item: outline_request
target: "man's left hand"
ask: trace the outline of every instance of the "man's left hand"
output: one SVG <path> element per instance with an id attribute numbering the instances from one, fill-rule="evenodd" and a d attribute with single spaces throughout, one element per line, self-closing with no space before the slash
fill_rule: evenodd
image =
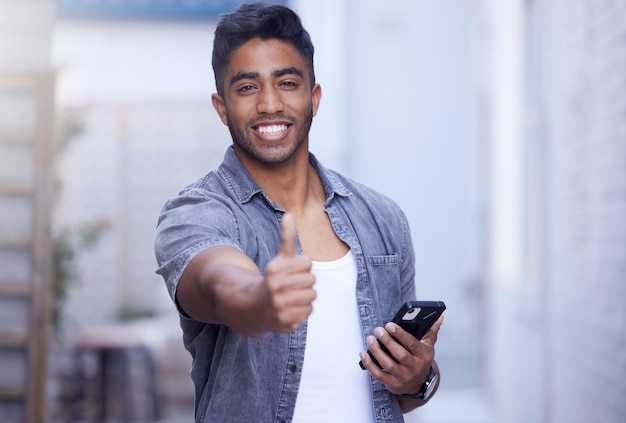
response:
<path id="1" fill-rule="evenodd" d="M 385 384 L 388 390 L 395 395 L 400 395 L 406 393 L 417 393 L 421 388 L 429 375 L 431 365 L 437 368 L 434 362 L 434 347 L 437 340 L 437 334 L 443 322 L 443 316 L 441 316 L 420 341 L 399 326 L 393 323 L 386 323 L 385 328 L 377 327 L 374 331 L 375 336 L 368 336 L 365 341 L 369 349 L 380 364 L 382 369 L 375 364 L 367 352 L 360 352 L 360 358 L 367 370 L 378 380 Z M 385 346 L 393 356 L 395 360 L 382 350 L 379 342 Z"/>

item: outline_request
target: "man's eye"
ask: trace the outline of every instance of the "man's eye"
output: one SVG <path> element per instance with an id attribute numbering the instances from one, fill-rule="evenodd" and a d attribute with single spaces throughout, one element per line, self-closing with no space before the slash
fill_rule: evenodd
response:
<path id="1" fill-rule="evenodd" d="M 247 92 L 253 90 L 255 87 L 251 85 L 244 85 L 237 90 L 240 92 Z"/>
<path id="2" fill-rule="evenodd" d="M 285 87 L 292 88 L 298 87 L 298 85 L 296 82 L 290 81 L 283 81 L 280 85 Z"/>

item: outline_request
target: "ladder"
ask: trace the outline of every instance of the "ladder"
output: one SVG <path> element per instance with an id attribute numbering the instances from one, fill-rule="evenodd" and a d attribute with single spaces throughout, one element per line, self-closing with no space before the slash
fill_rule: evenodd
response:
<path id="1" fill-rule="evenodd" d="M 51 187 L 51 156 L 53 125 L 53 97 L 54 77 L 52 72 L 13 73 L 1 72 L 0 77 L 0 421 L 7 423 L 38 423 L 44 421 L 44 416 L 48 322 L 48 299 L 50 291 L 51 267 L 50 230 L 49 226 Z"/>

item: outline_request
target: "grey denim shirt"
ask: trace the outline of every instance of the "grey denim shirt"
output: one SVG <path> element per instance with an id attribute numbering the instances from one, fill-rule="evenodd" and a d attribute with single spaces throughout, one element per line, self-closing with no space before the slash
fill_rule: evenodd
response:
<path id="1" fill-rule="evenodd" d="M 307 323 L 291 334 L 269 334 L 259 338 L 243 336 L 223 325 L 206 324 L 188 317 L 183 310 L 179 310 L 184 344 L 193 357 L 191 377 L 195 385 L 195 406 L 196 422 L 291 422 L 300 381 L 307 335 Z M 200 252 L 216 245 L 229 245 L 239 249 L 251 258 L 264 274 L 267 263 L 276 255 L 280 241 L 280 223 L 284 210 L 268 198 L 237 158 L 231 145 L 220 167 L 185 188 L 175 197 L 167 201 L 160 214 L 155 239 L 155 251 L 159 267 L 157 273 L 162 274 L 173 300 L 178 282 L 186 266 Z M 408 223 L 404 214 L 393 201 L 369 188 L 324 168 L 311 153 L 310 161 L 319 174 L 326 192 L 325 208 L 337 236 L 347 244 L 353 252 L 357 267 L 356 295 L 363 339 L 373 333 L 373 329 L 390 320 L 404 301 L 415 299 L 414 275 L 415 258 Z M 396 398 L 379 382 L 370 377 L 374 411 L 377 422 L 404 422 L 403 416 Z M 346 401 L 350 402 L 350 392 L 341 392 Z M 358 366 L 358 351 L 354 351 L 354 366 Z"/>

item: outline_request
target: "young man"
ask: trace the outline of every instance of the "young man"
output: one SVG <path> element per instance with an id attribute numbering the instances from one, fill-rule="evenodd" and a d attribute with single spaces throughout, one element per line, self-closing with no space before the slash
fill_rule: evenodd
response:
<path id="1" fill-rule="evenodd" d="M 321 87 L 314 81 L 313 46 L 296 13 L 282 6 L 257 3 L 241 5 L 235 12 L 222 16 L 215 33 L 213 60 L 217 91 L 212 98 L 214 107 L 231 134 L 233 143 L 219 168 L 182 190 L 180 194 L 167 202 L 160 214 L 155 243 L 159 269 L 180 312 L 185 345 L 193 357 L 191 375 L 196 388 L 196 422 L 402 422 L 402 413 L 424 404 L 436 388 L 439 372 L 433 353 L 441 319 L 420 342 L 389 321 L 405 301 L 414 299 L 414 254 L 407 220 L 395 202 L 322 166 L 309 151 L 308 132 L 321 100 Z M 385 370 L 381 370 L 363 350 L 369 348 Z M 385 345 L 397 361 L 387 355 L 376 340 Z M 368 371 L 360 370 L 359 358 Z"/>

